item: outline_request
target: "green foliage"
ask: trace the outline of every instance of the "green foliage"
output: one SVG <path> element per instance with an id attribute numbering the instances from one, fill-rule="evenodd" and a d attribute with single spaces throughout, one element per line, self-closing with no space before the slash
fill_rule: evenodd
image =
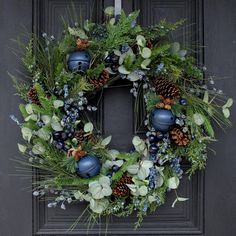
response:
<path id="1" fill-rule="evenodd" d="M 63 40 L 59 42 L 58 46 L 59 50 L 61 53 L 62 54 L 67 55 L 65 54 L 73 50 L 75 46 L 75 37 L 72 35 L 68 33 L 66 33 L 62 39 Z"/>
<path id="2" fill-rule="evenodd" d="M 27 102 L 28 101 L 28 97 L 27 94 L 29 90 L 29 85 L 25 82 L 21 81 L 23 82 L 18 81 L 16 77 L 13 75 L 9 73 L 8 74 L 12 80 L 15 88 L 17 92 L 17 95 L 21 97 L 21 99 L 22 99 Z"/>
<path id="3" fill-rule="evenodd" d="M 185 21 L 184 19 L 175 23 L 171 23 L 166 21 L 167 20 L 161 20 L 158 24 L 151 26 L 143 28 L 143 32 L 145 36 L 145 38 L 150 39 L 154 39 L 163 37 L 167 35 L 171 32 L 179 28 Z"/>
<path id="4" fill-rule="evenodd" d="M 125 14 L 123 10 L 121 13 L 120 19 L 117 24 L 113 25 L 107 25 L 108 36 L 105 40 L 104 45 L 102 45 L 102 48 L 107 51 L 112 48 L 114 48 L 114 49 L 120 45 L 124 44 L 125 43 L 133 43 L 135 39 L 130 38 L 130 35 L 135 32 L 136 34 L 139 29 L 137 27 L 133 27 L 132 29 L 132 24 L 139 14 L 139 11 L 136 11 L 127 16 Z"/>
<path id="5" fill-rule="evenodd" d="M 146 94 L 147 98 L 146 106 L 147 112 L 151 112 L 155 107 L 155 106 L 159 101 L 160 103 L 160 97 L 158 96 L 157 95 L 155 92 L 150 92 Z"/>
<path id="6" fill-rule="evenodd" d="M 115 181 L 119 180 L 122 176 L 127 170 L 127 167 L 137 162 L 137 161 L 140 156 L 140 154 L 138 153 L 130 153 L 132 154 L 126 153 L 122 153 L 118 156 L 118 160 L 119 159 L 125 160 L 125 162 L 122 166 L 117 172 L 113 174 L 112 179 L 114 181 Z"/>
<path id="7" fill-rule="evenodd" d="M 45 92 L 41 86 L 40 84 L 35 84 L 34 86 L 37 92 L 38 97 L 41 105 L 43 109 L 44 110 L 40 112 L 47 115 L 52 115 L 54 110 L 53 101 L 53 97 L 48 98 L 45 93 Z"/>
<path id="8" fill-rule="evenodd" d="M 75 173 L 76 172 L 75 169 L 75 161 L 74 157 L 65 157 L 62 162 L 62 167 L 65 167 L 67 170 L 68 171 L 71 173 Z"/>
<path id="9" fill-rule="evenodd" d="M 88 77 L 91 78 L 97 78 L 102 72 L 105 68 L 105 67 L 104 63 L 102 63 L 93 68 L 88 69 L 87 72 L 86 71 Z"/>

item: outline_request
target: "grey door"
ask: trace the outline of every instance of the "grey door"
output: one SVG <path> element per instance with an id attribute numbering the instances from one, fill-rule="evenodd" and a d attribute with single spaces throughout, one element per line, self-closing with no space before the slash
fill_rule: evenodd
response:
<path id="1" fill-rule="evenodd" d="M 30 31 L 33 29 L 38 31 L 56 35 L 61 31 L 60 14 L 66 15 L 70 1 L 64 0 L 0 0 L 0 47 L 1 51 L 0 62 L 0 110 L 0 230 L 0 236 L 63 235 L 86 235 L 86 225 L 80 222 L 74 232 L 65 232 L 84 208 L 83 204 L 72 206 L 65 211 L 58 209 L 47 209 L 46 203 L 33 199 L 30 190 L 31 178 L 20 178 L 11 159 L 18 155 L 16 145 L 20 137 L 19 129 L 9 119 L 10 114 L 18 115 L 17 108 L 18 101 L 7 75 L 7 71 L 13 72 L 21 69 L 18 58 L 9 51 L 12 46 L 10 39 L 15 38 L 23 32 L 23 25 Z M 183 179 L 179 193 L 184 196 L 189 197 L 189 201 L 171 208 L 174 197 L 170 192 L 165 206 L 161 207 L 159 211 L 145 219 L 141 228 L 137 231 L 133 231 L 134 216 L 127 219 L 111 218 L 108 230 L 108 235 L 177 235 L 236 236 L 236 176 L 235 171 L 236 161 L 235 157 L 236 149 L 234 137 L 235 127 L 225 133 L 218 133 L 219 142 L 212 146 L 217 152 L 216 157 L 209 152 L 209 159 L 206 171 L 195 175 L 190 182 L 187 178 Z M 183 17 L 187 19 L 186 26 L 182 27 L 174 36 L 178 40 L 187 44 L 198 44 L 207 46 L 196 51 L 197 62 L 206 64 L 208 75 L 215 75 L 226 78 L 217 82 L 230 96 L 234 97 L 236 70 L 236 16 L 235 12 L 236 1 L 190 0 L 123 0 L 123 8 L 128 12 L 137 9 L 141 10 L 139 23 L 143 25 L 153 24 L 163 17 L 173 22 Z M 114 138 L 113 146 L 125 150 L 129 149 L 131 137 L 135 132 L 142 134 L 143 130 L 140 122 L 137 131 L 133 126 L 132 98 L 129 94 L 129 87 L 107 89 L 104 95 L 103 104 L 103 109 L 97 120 L 102 132 L 112 134 Z M 75 10 L 80 14 L 83 19 L 91 18 L 96 21 L 102 21 L 102 10 L 107 6 L 113 4 L 113 0 L 74 0 Z M 101 220 L 101 227 L 96 227 L 88 233 L 98 235 L 99 230 L 103 236 L 105 222 Z M 126 110 L 125 114 L 117 116 L 111 115 L 118 111 Z M 232 119 L 235 124 L 236 113 L 233 108 Z M 140 114 L 139 120 L 143 120 Z"/>

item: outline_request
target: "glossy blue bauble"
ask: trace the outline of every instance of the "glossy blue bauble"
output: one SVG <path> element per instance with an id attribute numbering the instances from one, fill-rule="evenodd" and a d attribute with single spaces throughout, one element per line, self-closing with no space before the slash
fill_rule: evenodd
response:
<path id="1" fill-rule="evenodd" d="M 157 131 L 163 132 L 167 132 L 170 128 L 175 122 L 175 117 L 173 113 L 169 110 L 163 109 L 155 109 L 151 112 L 150 117 L 150 121 L 153 128 Z"/>
<path id="2" fill-rule="evenodd" d="M 156 135 L 157 140 L 159 141 L 163 139 L 164 138 L 164 134 L 160 132 L 157 132 Z"/>
<path id="3" fill-rule="evenodd" d="M 120 167 L 117 165 L 113 165 L 112 167 L 112 171 L 115 172 L 117 172 L 118 171 Z"/>
<path id="4" fill-rule="evenodd" d="M 90 55 L 87 51 L 83 50 L 77 50 L 79 51 L 75 51 L 71 53 L 70 53 L 67 61 L 68 69 L 72 72 L 81 72 L 85 73 L 89 67 L 91 59 Z"/>
<path id="5" fill-rule="evenodd" d="M 151 144 L 149 148 L 149 153 L 154 154 L 156 154 L 158 150 L 158 148 L 156 144 Z"/>
<path id="6" fill-rule="evenodd" d="M 180 98 L 179 100 L 179 104 L 184 106 L 187 105 L 187 100 L 184 98 Z"/>
<path id="7" fill-rule="evenodd" d="M 148 136 L 148 139 L 150 144 L 158 142 L 157 141 L 157 140 L 156 136 L 155 136 L 152 134 Z"/>
<path id="8" fill-rule="evenodd" d="M 101 163 L 99 159 L 95 156 L 92 155 L 89 155 L 82 157 L 80 160 L 76 161 L 76 172 L 80 177 L 85 178 L 89 178 L 98 175 L 100 172 L 101 167 Z"/>

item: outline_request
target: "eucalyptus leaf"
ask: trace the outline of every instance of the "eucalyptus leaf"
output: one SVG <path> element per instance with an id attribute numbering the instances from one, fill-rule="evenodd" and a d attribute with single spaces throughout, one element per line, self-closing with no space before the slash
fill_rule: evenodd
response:
<path id="1" fill-rule="evenodd" d="M 150 63 L 151 61 L 151 59 L 145 59 L 141 64 L 141 68 L 147 70 L 151 69 L 147 67 Z"/>
<path id="2" fill-rule="evenodd" d="M 141 35 L 137 35 L 136 40 L 138 45 L 142 47 L 145 47 L 146 43 L 146 41 L 145 37 Z"/>
<path id="3" fill-rule="evenodd" d="M 114 51 L 113 49 L 114 54 L 120 57 L 122 55 L 120 50 L 115 49 Z"/>
<path id="4" fill-rule="evenodd" d="M 173 189 L 177 189 L 179 185 L 179 181 L 180 183 L 179 178 L 175 177 L 172 177 L 168 179 L 167 184 L 168 188 Z"/>
<path id="5" fill-rule="evenodd" d="M 233 104 L 233 99 L 231 98 L 229 98 L 226 103 L 223 107 L 224 108 L 228 108 L 232 106 Z"/>
<path id="6" fill-rule="evenodd" d="M 173 54 L 177 54 L 179 52 L 180 48 L 180 43 L 178 42 L 174 42 L 171 46 L 171 53 Z"/>
<path id="7" fill-rule="evenodd" d="M 209 102 L 209 93 L 210 92 L 206 91 L 204 93 L 203 101 L 208 104 Z"/>
<path id="8" fill-rule="evenodd" d="M 30 120 L 37 121 L 38 120 L 38 116 L 36 114 L 32 114 L 28 116 L 24 119 L 26 122 Z"/>
<path id="9" fill-rule="evenodd" d="M 21 130 L 23 139 L 28 141 L 29 142 L 30 142 L 32 135 L 32 130 L 26 127 L 22 127 Z"/>
<path id="10" fill-rule="evenodd" d="M 227 108 L 223 108 L 222 111 L 224 115 L 225 118 L 229 118 L 230 116 L 230 110 Z"/>
<path id="11" fill-rule="evenodd" d="M 128 172 L 133 175 L 137 174 L 139 169 L 139 165 L 138 164 L 134 164 L 129 166 L 128 165 L 127 170 Z"/>
<path id="12" fill-rule="evenodd" d="M 89 122 L 85 124 L 84 127 L 84 132 L 89 133 L 93 131 L 94 127 L 92 123 L 90 122 Z"/>
<path id="13" fill-rule="evenodd" d="M 33 108 L 32 104 L 27 104 L 25 107 L 26 112 L 30 115 L 31 114 L 33 114 Z"/>
<path id="14" fill-rule="evenodd" d="M 63 129 L 60 123 L 60 119 L 56 116 L 53 116 L 51 120 L 51 126 L 53 130 L 58 131 L 62 131 Z"/>
<path id="15" fill-rule="evenodd" d="M 88 39 L 88 38 L 84 30 L 83 29 L 75 28 L 68 27 L 68 30 L 71 35 L 78 37 L 82 39 Z"/>
<path id="16" fill-rule="evenodd" d="M 172 204 L 172 208 L 174 208 L 176 203 L 179 202 L 181 202 L 189 200 L 189 198 L 177 197 Z"/>
<path id="17" fill-rule="evenodd" d="M 111 24 L 109 25 L 114 25 L 116 23 L 116 19 L 115 18 L 111 18 L 109 22 Z"/>
<path id="18" fill-rule="evenodd" d="M 143 185 L 143 187 L 142 185 L 139 189 L 139 194 L 142 196 L 146 196 L 148 192 L 148 191 L 147 187 Z"/>
<path id="19" fill-rule="evenodd" d="M 186 56 L 187 52 L 187 50 L 180 50 L 178 53 L 181 58 L 184 58 Z"/>
<path id="20" fill-rule="evenodd" d="M 51 117 L 47 115 L 43 115 L 42 114 L 41 119 L 44 123 L 45 125 L 46 123 L 46 125 L 50 123 L 51 119 Z"/>
<path id="21" fill-rule="evenodd" d="M 110 149 L 108 152 L 110 157 L 111 157 L 112 160 L 115 160 L 118 156 L 120 153 L 119 151 L 114 149 Z"/>
<path id="22" fill-rule="evenodd" d="M 204 116 L 199 113 L 195 113 L 193 116 L 194 121 L 197 125 L 201 126 L 204 122 L 205 120 Z"/>
<path id="23" fill-rule="evenodd" d="M 148 201 L 151 203 L 156 201 L 156 197 L 155 197 L 151 195 L 148 196 Z"/>
<path id="24" fill-rule="evenodd" d="M 54 102 L 53 100 L 53 104 L 56 110 L 57 108 L 58 110 L 58 108 L 63 106 L 64 104 L 65 103 L 61 100 L 55 100 Z"/>
<path id="25" fill-rule="evenodd" d="M 82 192 L 80 192 L 79 190 L 75 192 L 74 195 L 74 196 L 77 200 L 82 198 L 83 195 Z"/>
<path id="26" fill-rule="evenodd" d="M 130 190 L 134 193 L 137 192 L 137 188 L 135 184 L 126 184 Z"/>
<path id="27" fill-rule="evenodd" d="M 37 131 L 37 136 L 46 141 L 50 139 L 51 135 L 50 135 L 49 131 L 48 131 L 44 128 L 42 128 Z"/>
<path id="28" fill-rule="evenodd" d="M 18 148 L 21 153 L 25 153 L 25 152 L 27 149 L 28 148 L 24 145 L 18 143 Z"/>
<path id="29" fill-rule="evenodd" d="M 115 10 L 113 6 L 109 6 L 105 8 L 104 13 L 109 16 L 115 15 L 114 14 L 114 12 Z"/>
<path id="30" fill-rule="evenodd" d="M 118 71 L 122 74 L 130 74 L 130 71 L 129 71 L 122 65 L 118 67 Z"/>
<path id="31" fill-rule="evenodd" d="M 142 142 L 142 138 L 141 140 L 139 136 L 134 136 L 132 140 L 133 145 L 136 146 L 140 145 Z"/>
<path id="32" fill-rule="evenodd" d="M 40 143 L 38 143 L 34 145 L 32 149 L 32 152 L 35 154 L 40 155 L 44 153 L 45 151 L 45 147 Z"/>
<path id="33" fill-rule="evenodd" d="M 135 72 L 130 73 L 127 77 L 127 79 L 133 82 L 140 80 L 140 79 L 139 75 Z"/>
<path id="34" fill-rule="evenodd" d="M 141 52 L 141 56 L 146 59 L 151 57 L 152 52 L 151 51 L 149 48 L 145 47 L 144 47 Z"/>
<path id="35" fill-rule="evenodd" d="M 110 178 L 106 176 L 103 176 L 99 178 L 99 182 L 102 186 L 106 186 L 106 185 L 110 186 Z"/>
<path id="36" fill-rule="evenodd" d="M 149 173 L 146 168 L 145 168 L 141 166 L 138 171 L 138 176 L 140 180 L 142 180 L 146 179 Z"/>
<path id="37" fill-rule="evenodd" d="M 102 146 L 106 146 L 111 142 L 112 136 L 110 136 L 106 137 L 106 138 L 102 140 L 101 144 Z"/>

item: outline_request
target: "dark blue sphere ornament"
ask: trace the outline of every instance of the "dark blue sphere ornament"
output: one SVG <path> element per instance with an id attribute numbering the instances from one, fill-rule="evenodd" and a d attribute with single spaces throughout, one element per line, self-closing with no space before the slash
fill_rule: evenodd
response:
<path id="1" fill-rule="evenodd" d="M 152 134 L 148 136 L 148 139 L 150 144 L 158 142 L 157 141 L 157 140 L 156 136 L 155 136 Z"/>
<path id="2" fill-rule="evenodd" d="M 179 104 L 184 106 L 187 105 L 187 100 L 184 98 L 180 98 L 179 100 Z"/>
<path id="3" fill-rule="evenodd" d="M 170 128 L 175 122 L 175 117 L 173 113 L 169 110 L 163 109 L 155 109 L 151 112 L 150 117 L 150 121 L 153 128 L 157 131 L 163 132 L 167 132 Z"/>
<path id="4" fill-rule="evenodd" d="M 70 53 L 67 61 L 68 69 L 72 72 L 79 72 L 85 73 L 89 67 L 91 59 L 90 55 L 87 51 L 83 50 L 77 50 L 79 51 L 75 51 L 71 53 Z"/>
<path id="5" fill-rule="evenodd" d="M 87 155 L 83 157 L 80 160 L 76 161 L 76 172 L 80 177 L 85 178 L 89 178 L 98 175 L 100 172 L 101 167 L 101 163 L 98 157 L 91 155 Z"/>
<path id="6" fill-rule="evenodd" d="M 156 144 L 151 144 L 149 148 L 149 153 L 154 154 L 156 154 L 158 152 L 158 148 Z"/>

